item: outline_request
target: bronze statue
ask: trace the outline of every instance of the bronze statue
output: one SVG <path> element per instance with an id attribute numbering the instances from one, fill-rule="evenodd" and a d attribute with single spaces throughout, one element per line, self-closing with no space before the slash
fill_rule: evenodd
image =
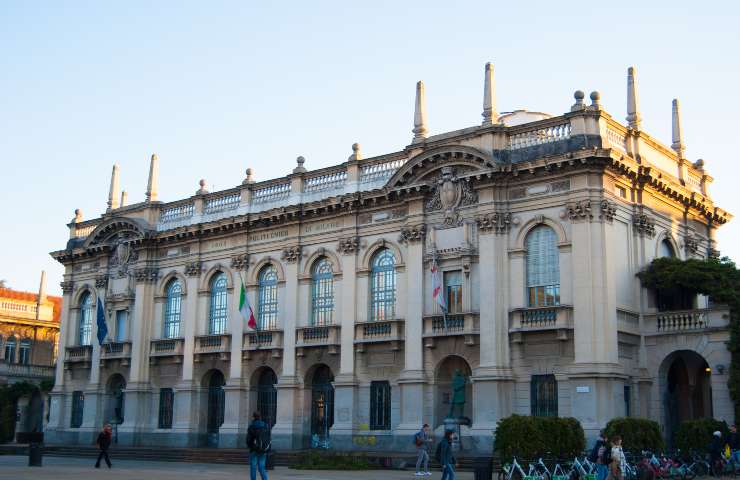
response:
<path id="1" fill-rule="evenodd" d="M 467 380 L 459 369 L 455 369 L 452 379 L 452 392 L 450 404 L 450 409 L 447 418 L 459 418 L 463 416 L 464 410 L 464 405 L 466 401 L 465 395 L 465 391 Z M 454 416 L 457 409 L 458 415 Z"/>

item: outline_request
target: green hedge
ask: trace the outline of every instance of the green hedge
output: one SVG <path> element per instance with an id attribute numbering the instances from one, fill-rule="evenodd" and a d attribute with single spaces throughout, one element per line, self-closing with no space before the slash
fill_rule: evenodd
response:
<path id="1" fill-rule="evenodd" d="M 503 419 L 498 422 L 495 433 L 494 451 L 500 456 L 503 461 L 509 461 L 514 457 L 528 460 L 543 457 L 555 457 L 559 459 L 572 458 L 582 453 L 585 448 L 585 438 L 583 430 L 578 420 L 573 418 L 537 417 L 514 415 Z"/>
<path id="2" fill-rule="evenodd" d="M 690 452 L 694 451 L 706 453 L 713 436 L 713 431 L 721 431 L 724 439 L 728 432 L 728 425 L 723 421 L 719 421 L 712 419 L 697 419 L 682 422 L 676 432 L 674 438 L 675 446 L 683 452 Z"/>
<path id="3" fill-rule="evenodd" d="M 310 451 L 299 456 L 296 463 L 292 464 L 289 468 L 301 470 L 340 470 L 344 471 L 377 469 L 379 466 L 371 463 L 363 454 L 347 454 L 335 452 L 326 452 Z"/>
<path id="4" fill-rule="evenodd" d="M 613 418 L 608 422 L 605 431 L 608 438 L 612 438 L 615 434 L 621 436 L 623 448 L 628 451 L 637 452 L 644 450 L 655 452 L 661 452 L 664 448 L 664 443 L 659 424 L 655 421 L 639 418 L 625 417 Z"/>

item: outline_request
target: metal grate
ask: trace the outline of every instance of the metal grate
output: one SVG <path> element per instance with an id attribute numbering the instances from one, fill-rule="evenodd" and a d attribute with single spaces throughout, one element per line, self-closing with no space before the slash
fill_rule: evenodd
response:
<path id="1" fill-rule="evenodd" d="M 372 381 L 370 389 L 370 424 L 369 426 L 371 430 L 390 430 L 391 424 L 391 391 L 389 381 Z"/>
<path id="2" fill-rule="evenodd" d="M 554 375 L 533 375 L 531 379 L 531 416 L 554 417 L 558 417 L 558 401 L 557 382 Z"/>
<path id="3" fill-rule="evenodd" d="M 170 388 L 161 388 L 160 392 L 159 411 L 158 428 L 163 429 L 168 429 L 172 428 L 174 400 L 174 391 Z"/>

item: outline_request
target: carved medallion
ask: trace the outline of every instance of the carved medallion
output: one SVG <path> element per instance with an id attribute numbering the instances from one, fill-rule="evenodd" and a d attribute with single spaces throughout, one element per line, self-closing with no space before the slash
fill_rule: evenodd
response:
<path id="1" fill-rule="evenodd" d="M 436 182 L 432 198 L 428 201 L 426 207 L 429 212 L 441 210 L 444 212 L 444 224 L 448 226 L 455 226 L 459 224 L 461 220 L 457 211 L 459 207 L 475 204 L 478 200 L 476 192 L 472 189 L 467 181 L 461 180 L 455 175 L 455 169 L 452 167 L 442 167 L 439 179 Z"/>

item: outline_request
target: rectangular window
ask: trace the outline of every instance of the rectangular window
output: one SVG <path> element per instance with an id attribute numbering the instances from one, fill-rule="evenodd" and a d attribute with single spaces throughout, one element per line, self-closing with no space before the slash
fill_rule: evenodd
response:
<path id="1" fill-rule="evenodd" d="M 462 298 L 462 276 L 461 271 L 452 271 L 450 272 L 444 272 L 444 284 L 446 295 L 448 313 L 463 313 Z"/>
<path id="2" fill-rule="evenodd" d="M 30 364 L 31 348 L 30 341 L 26 340 L 22 340 L 20 343 L 19 354 L 19 364 L 26 365 Z"/>
<path id="3" fill-rule="evenodd" d="M 616 190 L 617 195 L 621 197 L 622 198 L 627 198 L 627 192 L 625 188 L 625 187 L 617 185 L 615 188 Z"/>
<path id="4" fill-rule="evenodd" d="M 84 392 L 80 391 L 74 391 L 72 397 L 72 402 L 71 419 L 70 428 L 79 428 L 82 424 L 83 419 L 84 399 Z"/>
<path id="5" fill-rule="evenodd" d="M 624 398 L 625 416 L 627 417 L 631 416 L 631 386 L 629 385 L 625 385 L 624 388 Z"/>
<path id="6" fill-rule="evenodd" d="M 172 428 L 174 400 L 174 391 L 170 388 L 161 388 L 160 392 L 159 411 L 158 428 L 163 429 L 168 429 Z"/>
<path id="7" fill-rule="evenodd" d="M 386 381 L 372 381 L 370 389 L 370 423 L 369 428 L 372 430 L 390 430 L 391 426 L 390 418 L 391 412 L 391 407 L 390 384 Z"/>
<path id="8" fill-rule="evenodd" d="M 558 417 L 558 401 L 557 382 L 554 375 L 533 375 L 531 379 L 531 415 L 536 416 L 549 417 Z"/>
<path id="9" fill-rule="evenodd" d="M 115 317 L 115 338 L 116 342 L 121 342 L 126 340 L 127 338 L 128 311 L 124 310 L 117 310 Z"/>

